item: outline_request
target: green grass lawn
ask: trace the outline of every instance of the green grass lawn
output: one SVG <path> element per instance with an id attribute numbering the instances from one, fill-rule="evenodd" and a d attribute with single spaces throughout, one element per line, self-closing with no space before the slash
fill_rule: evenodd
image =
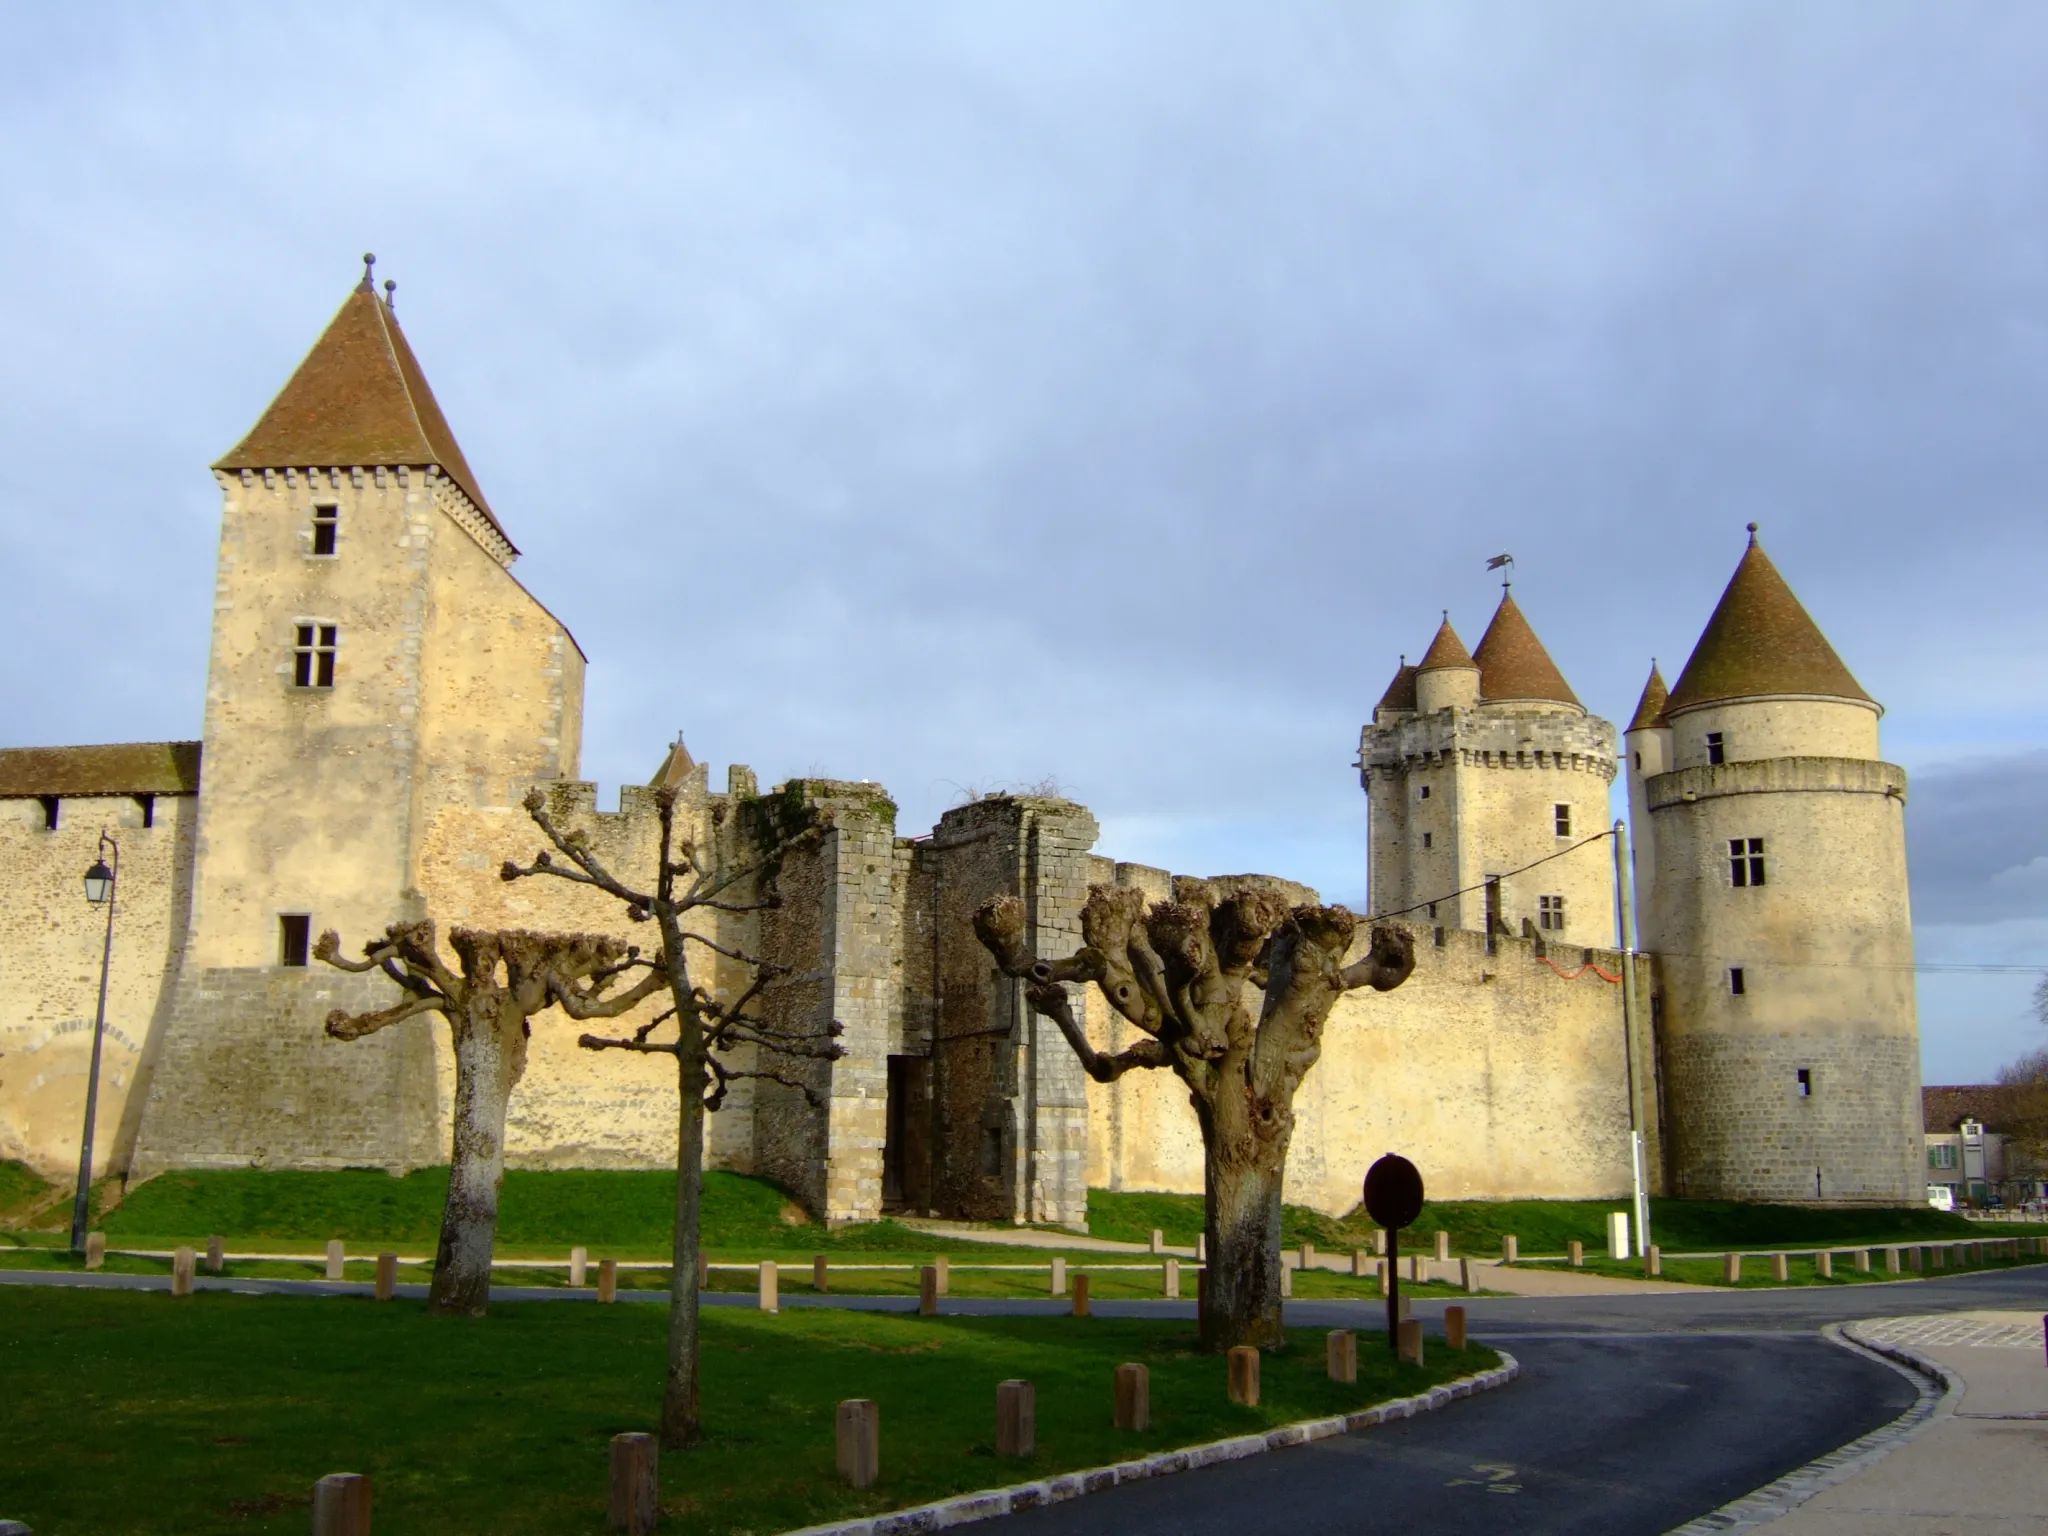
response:
<path id="1" fill-rule="evenodd" d="M 483 1321 L 433 1319 L 421 1304 L 197 1294 L 0 1290 L 0 1512 L 48 1536 L 137 1533 L 303 1533 L 312 1482 L 329 1471 L 365 1471 L 374 1476 L 378 1531 L 505 1536 L 602 1532 L 608 1437 L 653 1426 L 658 1406 L 665 1311 L 649 1306 L 502 1305 Z M 1299 1331 L 1264 1363 L 1261 1407 L 1228 1404 L 1222 1359 L 1195 1354 L 1188 1324 L 1069 1318 L 937 1318 L 800 1310 L 778 1316 L 720 1308 L 705 1314 L 704 1446 L 662 1457 L 662 1504 L 679 1529 L 708 1536 L 754 1536 L 1340 1412 L 1492 1365 L 1497 1357 L 1478 1345 L 1453 1355 L 1432 1337 L 1425 1368 L 1395 1365 L 1378 1334 L 1360 1337 L 1360 1383 L 1341 1387 L 1324 1376 L 1322 1334 Z M 844 1488 L 833 1473 L 833 1405 L 857 1395 L 880 1402 L 882 1482 L 865 1493 Z M 1038 1453 L 1026 1461 L 993 1456 L 994 1386 L 1015 1376 L 1035 1382 Z M 1111 1371 L 1126 1359 L 1149 1365 L 1154 1428 L 1139 1435 L 1110 1428 Z"/>
<path id="2" fill-rule="evenodd" d="M 1944 1268 L 1905 1269 L 1896 1276 L 1885 1271 L 1883 1251 L 1872 1244 L 1870 1273 L 1855 1273 L 1849 1253 L 1835 1252 L 1832 1277 L 1822 1277 L 1814 1254 L 1788 1254 L 1788 1278 L 1784 1281 L 1773 1280 L 1769 1255 L 1752 1250 L 1732 1250 L 1747 1252 L 1738 1288 L 1765 1288 L 1791 1286 L 1868 1284 L 1875 1282 L 1921 1279 L 1949 1274 L 2041 1264 L 2045 1261 L 2037 1257 L 1993 1258 L 1979 1264 L 1966 1264 L 1959 1253 L 1950 1251 Z M 1664 1259 L 1661 1278 L 1670 1281 L 1727 1288 L 1723 1258 Z M 1645 1278 L 1642 1260 L 1618 1261 L 1588 1256 L 1583 1267 L 1586 1272 L 1632 1279 Z"/>

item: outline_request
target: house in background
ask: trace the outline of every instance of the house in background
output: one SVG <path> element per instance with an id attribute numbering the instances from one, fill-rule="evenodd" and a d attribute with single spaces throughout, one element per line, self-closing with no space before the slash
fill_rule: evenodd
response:
<path id="1" fill-rule="evenodd" d="M 1924 1139 L 1926 1147 L 1928 1185 L 1948 1187 L 1958 1205 L 1982 1205 L 1994 1199 L 2009 1206 L 2048 1198 L 2048 1169 L 2013 1142 L 2010 1134 L 2012 1089 L 1996 1084 L 1932 1086 L 1923 1088 Z"/>

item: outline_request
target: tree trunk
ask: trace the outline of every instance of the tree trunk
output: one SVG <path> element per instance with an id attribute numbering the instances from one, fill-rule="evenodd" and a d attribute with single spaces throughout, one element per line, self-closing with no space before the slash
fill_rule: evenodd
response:
<path id="1" fill-rule="evenodd" d="M 1268 1349 L 1283 1343 L 1280 1245 L 1286 1140 L 1276 1144 L 1217 1135 L 1210 1115 L 1203 1113 L 1207 1258 L 1201 1346 L 1207 1352 L 1220 1352 L 1243 1344 Z"/>
<path id="2" fill-rule="evenodd" d="M 505 1022 L 493 1017 L 452 1019 L 456 1065 L 450 1181 L 429 1297 L 431 1311 L 482 1317 L 488 1310 L 495 1231 L 504 1164 L 504 1131 L 509 1095 L 521 1064 L 509 1060 L 503 1039 Z M 518 1033 L 526 1027 L 514 1004 L 508 1027 Z"/>
<path id="3" fill-rule="evenodd" d="M 660 1427 L 661 1445 L 670 1450 L 686 1449 L 700 1441 L 698 1256 L 700 1252 L 704 1108 L 707 1070 L 703 1062 L 703 1023 L 671 972 L 678 1028 L 679 1126 L 677 1206 L 674 1226 L 668 1359 Z M 681 927 L 671 918 L 662 922 L 668 955 L 682 954 Z"/>

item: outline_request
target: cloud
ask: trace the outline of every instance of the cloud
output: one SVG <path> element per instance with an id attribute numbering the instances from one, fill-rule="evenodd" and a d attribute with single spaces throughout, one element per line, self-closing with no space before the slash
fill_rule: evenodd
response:
<path id="1" fill-rule="evenodd" d="M 2032 751 L 1964 762 L 1921 773 L 1912 781 L 1907 814 L 1908 853 L 1917 925 L 1982 925 L 2048 917 L 2048 751 Z"/>

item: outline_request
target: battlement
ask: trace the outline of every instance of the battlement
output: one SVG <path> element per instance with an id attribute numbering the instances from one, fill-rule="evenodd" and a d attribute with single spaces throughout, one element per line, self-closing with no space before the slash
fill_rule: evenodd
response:
<path id="1" fill-rule="evenodd" d="M 1592 772 L 1611 782 L 1617 770 L 1617 749 L 1613 725 L 1604 719 L 1579 712 L 1484 705 L 1475 709 L 1447 709 L 1428 715 L 1405 715 L 1362 727 L 1359 766 L 1366 784 L 1373 772 L 1398 773 L 1455 765 L 1494 768 L 1524 768 Z"/>

